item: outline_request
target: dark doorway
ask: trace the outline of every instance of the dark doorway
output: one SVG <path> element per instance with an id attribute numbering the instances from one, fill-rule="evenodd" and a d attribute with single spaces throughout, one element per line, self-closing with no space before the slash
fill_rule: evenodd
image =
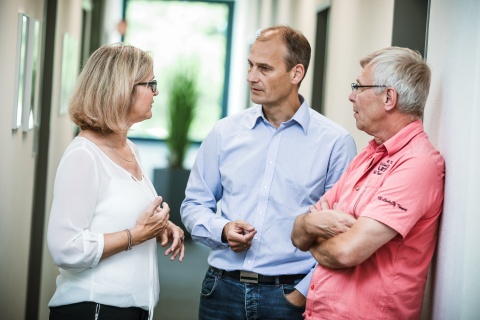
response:
<path id="1" fill-rule="evenodd" d="M 317 13 L 317 20 L 315 44 L 315 49 L 314 66 L 312 71 L 313 73 L 313 79 L 312 102 L 311 107 L 315 110 L 323 114 L 325 109 L 324 103 L 325 77 L 326 59 L 327 37 L 327 31 L 329 12 L 329 8 L 327 8 Z"/>
<path id="2" fill-rule="evenodd" d="M 428 27 L 428 16 L 429 0 L 396 0 L 394 6 L 393 26 L 392 35 L 392 45 L 395 46 L 406 47 L 419 52 L 424 58 L 426 53 L 426 38 Z"/>

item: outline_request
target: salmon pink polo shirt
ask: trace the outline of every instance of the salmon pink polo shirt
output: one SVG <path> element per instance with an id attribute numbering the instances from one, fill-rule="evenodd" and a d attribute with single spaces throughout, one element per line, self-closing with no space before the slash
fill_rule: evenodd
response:
<path id="1" fill-rule="evenodd" d="M 431 144 L 420 120 L 409 124 L 382 145 L 377 145 L 374 140 L 353 159 L 347 170 L 336 184 L 325 195 L 330 207 L 337 202 L 337 209 L 351 214 L 356 218 L 362 216 L 377 220 L 398 232 L 397 236 L 381 247 L 364 262 L 354 267 L 339 269 L 330 269 L 319 265 L 315 270 L 307 297 L 305 319 L 419 319 L 428 269 L 436 243 L 439 216 L 442 210 L 444 177 L 444 160 Z M 320 202 L 316 207 L 321 209 Z"/>

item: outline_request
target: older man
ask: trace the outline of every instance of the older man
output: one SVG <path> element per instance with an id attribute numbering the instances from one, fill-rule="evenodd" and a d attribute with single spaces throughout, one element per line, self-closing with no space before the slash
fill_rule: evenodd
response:
<path id="1" fill-rule="evenodd" d="M 374 137 L 367 147 L 356 156 L 340 179 L 309 212 L 296 218 L 292 235 L 293 244 L 302 250 L 309 250 L 318 262 L 307 297 L 305 319 L 416 319 L 420 317 L 423 294 L 429 265 L 436 245 L 438 219 L 442 210 L 444 175 L 444 160 L 431 144 L 423 128 L 421 119 L 430 86 L 430 69 L 419 54 L 407 48 L 389 47 L 372 53 L 361 60 L 362 71 L 352 89 L 349 99 L 352 103 L 357 128 Z M 330 222 L 332 217 L 346 213 L 357 219 L 356 222 L 345 219 L 343 228 L 338 228 Z"/>

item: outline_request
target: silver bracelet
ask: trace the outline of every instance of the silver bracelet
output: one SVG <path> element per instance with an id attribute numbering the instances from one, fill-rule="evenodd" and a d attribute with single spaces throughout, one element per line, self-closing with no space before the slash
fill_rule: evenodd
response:
<path id="1" fill-rule="evenodd" d="M 128 239 L 128 246 L 126 250 L 124 251 L 128 251 L 132 249 L 133 245 L 132 235 L 129 229 L 128 229 L 123 230 L 127 233 Z"/>

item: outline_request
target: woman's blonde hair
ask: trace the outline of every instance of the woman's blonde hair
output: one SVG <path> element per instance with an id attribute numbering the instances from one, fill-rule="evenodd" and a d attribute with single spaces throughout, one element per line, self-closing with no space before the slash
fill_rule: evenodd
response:
<path id="1" fill-rule="evenodd" d="M 153 72 L 153 60 L 149 53 L 129 45 L 118 43 L 111 45 L 105 45 L 96 50 L 90 57 L 84 66 L 79 76 L 69 104 L 69 113 L 73 122 L 83 130 L 88 129 L 105 133 L 116 132 L 125 132 L 129 129 L 127 121 L 134 100 L 136 84 L 142 81 Z"/>

